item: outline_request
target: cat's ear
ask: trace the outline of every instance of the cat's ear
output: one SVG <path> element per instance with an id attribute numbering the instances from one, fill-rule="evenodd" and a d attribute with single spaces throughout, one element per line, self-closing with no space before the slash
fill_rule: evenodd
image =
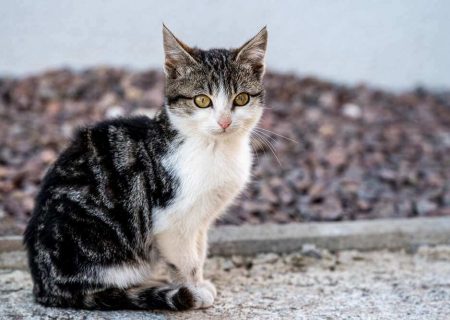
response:
<path id="1" fill-rule="evenodd" d="M 193 49 L 188 46 L 184 43 L 175 37 L 173 33 L 163 24 L 163 40 L 165 55 L 165 71 L 167 76 L 171 78 L 176 78 L 183 74 L 187 69 L 188 71 L 190 65 L 198 63 L 193 56 Z"/>
<path id="2" fill-rule="evenodd" d="M 256 73 L 260 76 L 264 75 L 265 64 L 264 60 L 267 46 L 267 42 L 268 36 L 267 29 L 265 26 L 258 34 L 248 41 L 241 47 L 237 51 L 235 61 L 238 61 L 239 63 L 246 64 L 250 65 Z"/>

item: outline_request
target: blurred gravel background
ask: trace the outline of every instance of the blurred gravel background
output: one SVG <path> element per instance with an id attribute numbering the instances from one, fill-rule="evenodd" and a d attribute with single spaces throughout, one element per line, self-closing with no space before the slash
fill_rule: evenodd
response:
<path id="1" fill-rule="evenodd" d="M 420 88 L 410 92 L 392 93 L 362 86 L 346 87 L 314 79 L 270 73 L 266 76 L 267 108 L 254 141 L 254 148 L 257 153 L 253 181 L 241 199 L 218 224 L 262 223 L 266 222 L 287 223 L 293 221 L 324 221 L 421 216 L 450 215 L 450 92 L 433 92 Z M 21 79 L 0 78 L 0 222 L 0 234 L 20 232 L 29 217 L 39 185 L 45 171 L 65 146 L 77 127 L 111 117 L 134 114 L 153 114 L 163 103 L 163 75 L 155 71 L 135 72 L 127 70 L 102 67 L 79 72 L 57 70 Z M 4 228 L 13 221 L 16 229 Z"/>

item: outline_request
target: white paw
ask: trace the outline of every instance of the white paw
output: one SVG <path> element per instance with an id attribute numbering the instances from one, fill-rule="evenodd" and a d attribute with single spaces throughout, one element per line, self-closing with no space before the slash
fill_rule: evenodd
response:
<path id="1" fill-rule="evenodd" d="M 194 309 L 198 309 L 207 308 L 212 306 L 214 302 L 214 296 L 210 289 L 203 285 L 203 282 L 202 284 L 189 286 L 189 288 L 191 291 L 193 295 L 195 300 Z"/>
<path id="2" fill-rule="evenodd" d="M 217 291 L 213 283 L 208 280 L 205 280 L 200 283 L 200 286 L 203 286 L 211 292 L 214 298 L 218 297 L 217 296 Z"/>

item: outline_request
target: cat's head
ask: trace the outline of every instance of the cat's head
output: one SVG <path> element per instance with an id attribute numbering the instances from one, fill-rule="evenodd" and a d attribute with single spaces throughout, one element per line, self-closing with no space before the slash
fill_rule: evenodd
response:
<path id="1" fill-rule="evenodd" d="M 264 63 L 267 41 L 267 31 L 265 27 L 254 37 L 237 49 L 219 49 L 203 50 L 190 47 L 175 37 L 164 25 L 163 32 L 165 56 L 166 90 L 166 105 L 171 121 L 179 130 L 188 135 L 196 135 L 218 139 L 223 139 L 248 134 L 258 122 L 262 114 L 263 108 L 264 91 L 262 81 L 265 67 Z"/>

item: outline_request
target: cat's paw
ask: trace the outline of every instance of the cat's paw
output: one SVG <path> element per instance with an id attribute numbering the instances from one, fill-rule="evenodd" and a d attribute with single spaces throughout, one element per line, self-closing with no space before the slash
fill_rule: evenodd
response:
<path id="1" fill-rule="evenodd" d="M 204 280 L 199 284 L 209 290 L 215 299 L 217 296 L 217 291 L 213 283 L 208 280 Z"/>
<path id="2" fill-rule="evenodd" d="M 190 290 L 193 296 L 194 301 L 194 305 L 193 308 L 195 309 L 199 309 L 208 308 L 212 306 L 214 302 L 215 297 L 209 288 L 201 283 L 202 284 L 193 285 L 188 287 Z"/>

